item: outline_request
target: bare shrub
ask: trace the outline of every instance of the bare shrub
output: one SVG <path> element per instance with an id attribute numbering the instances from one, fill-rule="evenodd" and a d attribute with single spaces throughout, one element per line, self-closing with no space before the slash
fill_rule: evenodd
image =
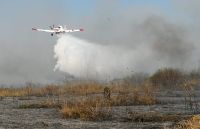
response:
<path id="1" fill-rule="evenodd" d="M 199 111 L 199 107 L 198 102 L 196 97 L 194 88 L 196 83 L 195 81 L 185 81 L 182 86 L 185 93 L 184 92 L 185 105 L 185 109 L 188 110 L 192 111 L 194 113 L 198 113 Z"/>
<path id="2" fill-rule="evenodd" d="M 150 77 L 150 81 L 152 82 L 154 86 L 173 89 L 179 88 L 178 87 L 183 79 L 183 75 L 182 74 L 179 70 L 171 68 L 163 68 L 165 69 L 160 69 L 156 72 Z"/>

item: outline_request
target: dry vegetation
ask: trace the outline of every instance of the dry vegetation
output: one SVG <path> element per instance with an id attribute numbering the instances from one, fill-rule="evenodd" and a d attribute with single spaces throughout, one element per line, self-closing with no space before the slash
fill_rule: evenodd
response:
<path id="1" fill-rule="evenodd" d="M 102 85 L 102 84 L 95 82 L 85 82 L 81 83 L 77 83 L 68 85 L 63 87 L 62 91 L 63 91 L 68 94 L 79 95 L 85 95 L 95 93 L 101 93 L 103 90 L 105 86 Z"/>
<path id="2" fill-rule="evenodd" d="M 32 103 L 27 102 L 18 106 L 23 109 L 29 108 L 59 108 L 62 114 L 63 114 L 63 118 L 79 118 L 82 120 L 94 120 L 96 121 L 107 120 L 111 118 L 112 107 L 115 106 L 141 105 L 150 105 L 154 104 L 158 102 L 154 96 L 153 92 L 154 90 L 152 86 L 147 84 L 142 85 L 141 87 L 127 86 L 123 89 L 123 85 L 116 85 L 112 84 L 111 86 L 105 86 L 102 84 L 91 82 L 92 83 L 79 84 L 75 84 L 68 86 L 60 86 L 50 85 L 43 87 L 39 87 L 29 86 L 22 88 L 0 88 L 0 96 L 4 97 L 7 96 L 11 96 L 20 97 L 21 100 L 23 97 L 40 96 L 47 96 L 48 100 L 40 102 Z M 65 99 L 65 95 L 80 96 L 78 100 L 74 100 L 70 101 Z M 62 95 L 62 99 L 56 101 L 52 99 L 57 97 Z M 109 96 L 105 96 L 105 91 L 106 91 Z"/>
<path id="3" fill-rule="evenodd" d="M 176 124 L 174 127 L 174 129 L 199 129 L 200 127 L 200 115 L 195 115 L 191 117 L 190 117 L 185 120 L 183 120 L 177 123 Z"/>
<path id="4" fill-rule="evenodd" d="M 133 90 L 128 92 L 127 91 L 120 88 L 119 87 L 120 91 L 112 94 L 112 92 L 110 97 L 106 97 L 102 94 L 99 95 L 101 96 L 95 95 L 98 93 L 103 93 L 105 88 L 106 89 L 110 89 L 110 88 L 101 86 L 101 91 L 100 88 L 100 83 L 98 86 L 95 82 L 95 85 L 85 85 L 87 89 L 84 89 L 84 86 L 77 85 L 69 88 L 71 89 L 70 93 L 75 93 L 77 96 L 77 94 L 82 95 L 80 92 L 81 91 L 85 93 L 95 93 L 95 94 L 89 95 L 85 95 L 85 96 L 78 99 L 71 100 L 65 101 L 67 100 L 54 101 L 53 99 L 49 99 L 46 101 L 44 101 L 36 103 L 25 103 L 19 106 L 19 108 L 24 108 L 22 109 L 31 108 L 58 108 L 60 109 L 62 114 L 63 114 L 63 118 L 79 118 L 82 120 L 93 120 L 98 121 L 103 120 L 107 120 L 111 118 L 112 107 L 115 106 L 119 106 L 140 105 L 150 105 L 155 104 L 158 102 L 154 96 L 153 93 L 153 87 L 146 85 L 146 84 L 140 87 L 133 88 L 129 88 Z M 40 89 L 38 93 L 41 93 L 38 95 L 42 95 L 41 90 L 44 95 L 59 95 L 51 91 L 60 91 L 54 86 L 48 86 Z M 75 89 L 79 88 L 77 87 L 81 87 L 78 91 L 77 93 Z M 64 88 L 62 87 L 56 87 L 59 88 Z M 34 91 L 33 88 L 32 91 Z M 96 88 L 94 87 L 97 86 Z M 91 91 L 90 89 L 91 86 Z M 116 86 L 115 89 L 116 91 Z"/>
<path id="5" fill-rule="evenodd" d="M 112 97 L 110 98 L 106 98 L 102 96 L 98 97 L 92 96 L 94 97 L 87 97 L 86 99 L 78 100 L 71 102 L 66 103 L 62 108 L 62 111 L 61 109 L 64 118 L 79 118 L 83 120 L 106 120 L 110 118 L 111 117 L 110 115 L 112 111 L 112 107 L 115 106 L 119 106 L 138 105 L 151 105 L 157 103 L 157 101 L 153 95 L 153 94 L 152 90 L 148 87 L 145 87 L 145 91 L 142 87 L 143 90 L 139 89 L 131 93 L 121 92 L 117 95 L 110 96 Z"/>
<path id="6" fill-rule="evenodd" d="M 111 115 L 111 106 L 109 102 L 106 102 L 101 98 L 98 97 L 93 99 L 89 98 L 85 99 L 74 102 L 71 102 L 64 104 L 61 111 L 63 115 L 63 118 L 80 118 L 82 120 L 88 120 L 99 121 L 106 120 L 110 119 Z"/>
<path id="7" fill-rule="evenodd" d="M 119 106 L 142 105 L 150 105 L 157 104 L 161 103 L 156 98 L 155 92 L 161 89 L 177 89 L 185 91 L 185 101 L 187 105 L 196 104 L 196 102 L 194 103 L 193 95 L 194 87 L 197 87 L 199 83 L 199 75 L 195 74 L 188 74 L 186 75 L 179 71 L 180 70 L 166 68 L 159 70 L 149 78 L 144 77 L 140 79 L 137 78 L 137 82 L 135 83 L 131 81 L 131 77 L 116 82 L 112 82 L 108 84 L 103 84 L 95 82 L 87 82 L 73 83 L 61 85 L 49 85 L 41 87 L 38 87 L 30 83 L 28 83 L 26 87 L 18 88 L 0 88 L 0 97 L 6 97 L 10 96 L 17 97 L 26 97 L 37 96 L 58 97 L 58 101 L 49 100 L 36 103 L 25 103 L 20 105 L 19 108 L 59 108 L 62 114 L 63 118 L 79 118 L 83 120 L 93 120 L 98 121 L 111 119 L 111 114 L 113 106 Z M 160 114 L 156 113 L 156 114 L 149 113 L 144 114 L 131 112 L 129 120 L 134 121 L 176 121 L 179 117 L 175 115 L 168 115 L 164 116 Z M 65 99 L 67 95 L 78 96 L 80 100 L 75 100 L 71 101 Z M 134 75 L 134 79 L 136 78 Z"/>
<path id="8" fill-rule="evenodd" d="M 170 68 L 164 68 L 166 69 L 161 69 L 154 73 L 150 78 L 150 80 L 154 86 L 163 88 L 169 88 L 171 89 L 178 88 L 178 87 L 182 82 L 184 78 L 182 73 L 179 70 Z"/>
<path id="9" fill-rule="evenodd" d="M 82 82 L 78 82 L 60 85 L 53 85 L 55 84 L 40 87 L 35 85 L 31 83 L 27 83 L 25 87 L 15 88 L 5 88 L 1 87 L 0 90 L 0 96 L 4 97 L 5 96 L 13 96 L 17 97 L 24 96 L 46 96 L 70 94 L 75 95 L 87 95 L 99 93 L 103 93 L 105 87 L 108 87 L 111 91 L 113 93 L 125 93 L 125 94 L 133 92 L 136 94 L 141 91 L 144 90 L 144 92 L 150 92 L 148 93 L 149 95 L 151 91 L 153 91 L 161 89 L 179 89 L 184 90 L 185 86 L 184 88 L 185 83 L 190 84 L 193 88 L 197 87 L 200 82 L 200 73 L 194 72 L 186 74 L 185 74 L 180 71 L 176 69 L 166 68 L 159 70 L 153 74 L 153 75 L 148 78 L 142 76 L 141 79 L 139 78 L 141 75 L 136 79 L 135 80 L 135 76 L 128 77 L 122 80 L 116 81 L 114 81 L 108 84 L 104 84 L 98 83 L 94 81 Z"/>
<path id="10" fill-rule="evenodd" d="M 0 96 L 4 97 L 8 97 L 12 96 L 16 97 L 31 96 L 40 96 L 53 95 L 57 95 L 58 93 L 59 87 L 54 85 L 48 85 L 44 87 L 28 86 L 20 88 L 0 88 Z"/>
<path id="11" fill-rule="evenodd" d="M 157 90 L 150 85 L 146 84 L 145 84 L 139 87 L 132 88 L 131 91 L 129 88 L 129 92 L 121 91 L 120 91 L 118 95 L 114 96 L 111 97 L 111 101 L 113 105 L 120 106 L 124 105 L 128 106 L 133 105 L 152 105 L 160 102 L 156 99 L 156 98 L 154 94 L 154 92 Z"/>

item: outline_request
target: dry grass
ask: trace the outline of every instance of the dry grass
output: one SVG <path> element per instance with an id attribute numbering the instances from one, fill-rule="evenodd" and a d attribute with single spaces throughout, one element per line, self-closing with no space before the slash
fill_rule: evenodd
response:
<path id="1" fill-rule="evenodd" d="M 152 105 L 158 103 L 159 103 L 155 96 L 154 95 L 155 88 L 154 88 L 150 85 L 148 84 L 150 83 L 147 83 L 143 84 L 143 85 L 139 87 L 135 87 L 134 90 L 132 87 L 132 91 L 127 93 L 128 92 L 120 92 L 117 96 L 113 96 L 111 99 L 112 105 L 120 106 L 124 106 L 127 105 L 125 106 L 136 105 Z"/>
<path id="2" fill-rule="evenodd" d="M 59 104 L 52 101 L 48 101 L 35 103 L 26 103 L 19 106 L 19 108 L 25 109 L 28 108 L 61 108 L 61 112 L 64 118 L 78 118 L 82 120 L 97 121 L 107 120 L 111 119 L 112 106 L 117 106 L 136 105 L 140 104 L 147 105 L 158 103 L 153 94 L 154 89 L 148 82 L 138 87 L 133 86 L 125 84 L 115 85 L 108 86 L 107 89 L 111 90 L 111 97 L 105 99 L 103 94 L 105 86 L 101 84 L 94 82 L 89 83 L 75 84 L 60 86 L 52 85 L 48 85 L 44 87 L 37 87 L 29 86 L 22 88 L 0 88 L 0 96 L 16 96 L 20 97 L 27 96 L 51 96 L 53 97 L 67 94 L 74 95 L 80 95 L 82 96 L 80 100 L 71 101 L 71 102 L 67 101 L 64 105 L 63 102 Z M 63 96 L 64 100 L 59 101 L 65 101 L 65 97 Z"/>
<path id="3" fill-rule="evenodd" d="M 29 96 L 33 94 L 34 90 L 33 91 L 34 88 L 28 84 L 28 85 L 24 87 L 14 88 L 13 87 L 9 88 L 0 88 L 0 96 L 5 97 L 10 97 L 8 96 L 12 97 L 10 96 L 18 97 L 25 96 Z"/>
<path id="4" fill-rule="evenodd" d="M 61 87 L 54 85 L 47 85 L 47 86 L 39 88 L 38 86 L 38 89 L 35 89 L 35 93 L 41 96 L 47 95 L 51 96 L 54 95 L 58 95 Z"/>
<path id="5" fill-rule="evenodd" d="M 176 69 L 168 68 L 163 68 L 154 73 L 151 77 L 143 79 L 141 79 L 140 83 L 136 84 L 132 83 L 130 79 L 122 79 L 117 81 L 113 81 L 108 84 L 104 84 L 98 83 L 94 81 L 75 82 L 69 83 L 62 85 L 47 85 L 42 87 L 38 87 L 34 84 L 30 83 L 27 83 L 25 87 L 15 88 L 0 88 L 0 96 L 18 96 L 16 97 L 25 96 L 36 96 L 57 95 L 69 94 L 78 95 L 85 95 L 89 94 L 102 93 L 105 87 L 109 87 L 113 94 L 114 93 L 130 93 L 137 92 L 138 88 L 138 87 L 147 88 L 143 86 L 144 84 L 148 86 L 150 86 L 150 88 L 155 87 L 154 89 L 155 91 L 155 88 L 164 88 L 175 89 L 177 88 L 184 83 L 184 80 L 187 80 L 194 85 L 196 88 L 200 82 L 200 73 L 184 74 L 180 71 Z M 147 98 L 145 95 L 143 99 Z"/>
<path id="6" fill-rule="evenodd" d="M 62 103 L 58 104 L 58 101 L 47 101 L 39 103 L 33 104 L 27 103 L 19 106 L 19 108 L 61 108 L 61 113 L 63 114 L 63 118 L 78 118 L 82 120 L 89 120 L 96 121 L 107 120 L 111 118 L 112 107 L 115 106 L 139 105 L 149 105 L 157 103 L 157 101 L 154 96 L 153 94 L 154 88 L 147 84 L 145 84 L 140 87 L 135 87 L 134 89 L 136 90 L 133 90 L 133 87 L 131 88 L 133 91 L 130 93 L 127 92 L 127 90 L 121 91 L 121 89 L 119 93 L 115 93 L 111 94 L 111 98 L 106 98 L 102 95 L 91 95 L 86 96 L 78 97 L 79 100 L 75 99 L 71 100 L 68 100 L 67 103 Z M 74 86 L 70 92 L 72 91 L 76 93 L 87 92 L 91 92 L 95 91 L 103 92 L 103 88 L 101 85 L 86 85 L 86 89 L 84 89 L 84 86 L 81 86 L 77 85 L 79 86 Z M 47 94 L 55 94 L 54 90 L 55 91 L 59 92 L 58 91 L 57 87 L 48 87 L 50 86 L 41 88 L 42 93 L 46 95 Z M 91 91 L 91 87 L 95 87 L 92 89 Z M 77 92 L 76 89 L 79 91 Z"/>
<path id="7" fill-rule="evenodd" d="M 111 115 L 110 117 L 111 111 L 112 111 L 110 106 L 109 103 L 107 103 L 100 98 L 91 99 L 87 98 L 87 99 L 79 101 L 73 102 L 68 103 L 63 106 L 61 111 L 63 115 L 63 118 L 80 118 L 81 120 L 98 121 L 106 120 L 110 119 Z"/>
<path id="8" fill-rule="evenodd" d="M 5 97 L 12 96 L 16 97 L 31 96 L 40 96 L 53 95 L 57 95 L 60 93 L 58 92 L 60 88 L 59 86 L 51 85 L 46 85 L 48 86 L 41 87 L 37 87 L 29 86 L 17 88 L 0 88 L 0 96 Z"/>
<path id="9" fill-rule="evenodd" d="M 48 85 L 40 87 L 33 86 L 29 86 L 17 88 L 0 88 L 0 96 L 6 96 L 4 97 L 11 96 L 19 97 L 22 96 L 37 96 L 56 95 L 67 94 L 80 95 L 84 95 L 92 93 L 102 93 L 103 90 L 105 86 L 102 85 L 102 84 L 94 82 L 89 82 L 85 83 L 81 83 L 83 84 L 77 83 L 69 85 L 58 85 L 60 86 L 54 85 Z"/>
<path id="10" fill-rule="evenodd" d="M 84 82 L 82 83 L 77 83 L 69 85 L 63 86 L 62 89 L 63 93 L 65 93 L 77 95 L 84 95 L 92 93 L 101 93 L 103 90 L 105 86 L 99 83 L 95 82 Z"/>
<path id="11" fill-rule="evenodd" d="M 0 88 L 0 96 L 4 97 L 11 96 L 19 97 L 24 96 L 35 96 L 60 95 L 66 94 L 77 95 L 85 95 L 94 94 L 103 93 L 104 89 L 106 86 L 102 84 L 94 82 L 86 82 L 84 83 L 76 83 L 68 85 L 48 85 L 40 87 L 33 86 L 29 86 L 17 88 Z M 108 86 L 112 91 L 113 92 L 117 93 L 122 92 L 128 92 L 133 91 L 134 87 L 132 86 L 127 86 L 122 84 L 120 85 L 113 85 L 111 84 Z"/>
<path id="12" fill-rule="evenodd" d="M 174 129 L 200 129 L 200 115 L 196 115 L 194 116 L 193 116 L 185 120 L 183 120 L 177 123 L 174 127 Z"/>
<path id="13" fill-rule="evenodd" d="M 13 96 L 17 96 L 15 97 L 22 96 L 26 96 L 27 94 L 27 92 L 25 88 L 0 88 L 0 96 L 4 97 Z"/>
<path id="14" fill-rule="evenodd" d="M 102 96 L 100 97 L 94 96 L 86 97 L 86 99 L 84 99 L 77 101 L 78 100 L 75 101 L 66 103 L 62 108 L 61 112 L 62 112 L 64 118 L 79 118 L 83 120 L 91 120 L 96 121 L 105 120 L 109 119 L 112 111 L 112 107 L 115 106 L 121 106 L 136 105 L 140 104 L 141 105 L 150 105 L 154 104 L 158 102 L 155 98 L 153 94 L 153 88 L 146 84 L 145 83 L 142 87 L 135 89 L 135 91 L 131 93 L 123 92 L 119 93 L 118 95 L 114 95 L 109 99 Z"/>
<path id="15" fill-rule="evenodd" d="M 50 100 L 46 100 L 48 101 L 44 101 L 37 103 L 27 103 L 20 105 L 19 106 L 20 109 L 24 109 L 35 108 L 61 108 L 61 104 L 56 103 Z"/>
<path id="16" fill-rule="evenodd" d="M 76 84 L 72 84 L 69 86 L 63 86 L 49 85 L 42 87 L 37 87 L 29 86 L 21 88 L 0 88 L 0 96 L 4 97 L 5 96 L 23 97 L 26 96 L 30 97 L 31 96 L 60 96 L 68 94 L 75 95 L 79 95 L 83 96 L 84 95 L 89 97 L 93 97 L 97 95 L 98 94 L 101 96 L 103 96 L 105 86 L 101 84 L 94 82 L 89 82 L 91 83 Z M 118 85 L 112 85 L 107 87 L 111 92 L 110 94 L 111 96 L 109 100 L 113 107 L 114 106 L 135 105 L 150 105 L 158 103 L 154 95 L 155 88 L 149 83 L 147 82 L 138 87 L 132 86 L 122 85 L 124 84 Z"/>

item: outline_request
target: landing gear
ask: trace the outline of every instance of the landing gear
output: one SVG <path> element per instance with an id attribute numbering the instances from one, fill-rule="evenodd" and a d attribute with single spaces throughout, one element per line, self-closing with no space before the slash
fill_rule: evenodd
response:
<path id="1" fill-rule="evenodd" d="M 53 36 L 53 33 L 51 33 L 51 36 Z"/>

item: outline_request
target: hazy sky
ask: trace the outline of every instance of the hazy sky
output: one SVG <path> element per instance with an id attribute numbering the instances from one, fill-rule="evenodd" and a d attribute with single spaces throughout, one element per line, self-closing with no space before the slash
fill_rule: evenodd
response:
<path id="1" fill-rule="evenodd" d="M 43 83 L 47 83 L 61 80 L 64 78 L 63 73 L 58 71 L 54 72 L 53 70 L 56 63 L 53 50 L 57 40 L 56 36 L 55 38 L 46 33 L 40 33 L 32 32 L 31 28 L 34 27 L 48 28 L 49 25 L 55 24 L 66 25 L 70 28 L 76 28 L 83 27 L 86 32 L 79 34 L 72 34 L 81 38 L 101 44 L 114 43 L 118 44 L 117 41 L 123 41 L 128 43 L 124 45 L 131 45 L 129 41 L 137 40 L 138 36 L 130 36 L 130 32 L 132 32 L 129 28 L 134 28 L 138 24 L 144 21 L 149 17 L 154 16 L 162 17 L 163 19 L 167 19 L 167 24 L 170 23 L 183 26 L 183 30 L 192 24 L 193 32 L 198 32 L 200 18 L 199 18 L 198 14 L 200 10 L 199 7 L 200 3 L 199 0 L 61 0 L 57 1 L 53 0 L 1 0 L 0 5 L 0 51 L 0 84 L 14 84 L 23 83 L 29 81 Z M 197 33 L 192 34 L 193 38 L 197 38 Z M 118 33 L 121 29 L 126 33 Z"/>

